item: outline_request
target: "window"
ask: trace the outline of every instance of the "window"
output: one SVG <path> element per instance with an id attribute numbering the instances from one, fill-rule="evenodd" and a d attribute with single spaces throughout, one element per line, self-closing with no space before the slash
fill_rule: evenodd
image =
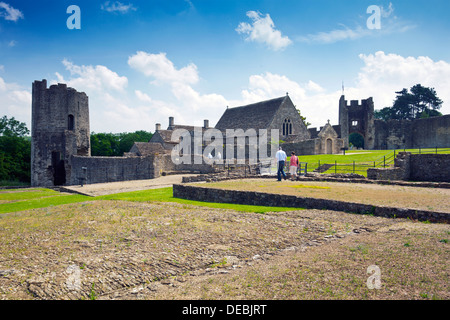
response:
<path id="1" fill-rule="evenodd" d="M 291 119 L 285 119 L 282 127 L 283 131 L 283 136 L 288 136 L 286 135 L 292 134 L 292 124 L 290 120 Z"/>
<path id="2" fill-rule="evenodd" d="M 73 131 L 74 129 L 74 117 L 73 115 L 69 115 L 68 118 L 68 130 L 69 130 Z"/>

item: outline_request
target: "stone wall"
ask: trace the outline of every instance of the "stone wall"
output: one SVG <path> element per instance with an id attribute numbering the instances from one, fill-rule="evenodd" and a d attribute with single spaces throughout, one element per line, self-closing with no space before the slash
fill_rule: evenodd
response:
<path id="1" fill-rule="evenodd" d="M 388 120 L 390 121 L 375 120 L 375 149 L 393 149 L 416 148 L 431 148 L 438 147 L 443 148 L 450 147 L 450 114 L 443 116 L 421 119 L 409 120 Z"/>
<path id="2" fill-rule="evenodd" d="M 425 211 L 391 207 L 377 206 L 355 203 L 333 200 L 293 196 L 289 195 L 274 194 L 246 191 L 229 190 L 177 184 L 173 186 L 173 196 L 179 198 L 200 201 L 252 205 L 282 207 L 288 207 L 314 209 L 331 210 L 341 211 L 362 214 L 371 214 L 378 216 L 393 218 L 410 218 L 416 220 L 435 222 L 443 222 L 448 223 L 450 219 L 450 215 L 447 213 Z"/>
<path id="3" fill-rule="evenodd" d="M 124 181 L 131 180 L 152 179 L 159 176 L 158 166 L 155 162 L 155 156 L 137 157 L 87 157 L 73 156 L 71 160 L 72 168 L 72 173 L 70 182 L 67 184 L 74 185 L 80 184 L 79 178 L 85 177 L 84 184 Z M 84 174 L 82 168 L 86 168 L 86 177 Z"/>
<path id="4" fill-rule="evenodd" d="M 379 180 L 402 180 L 421 181 L 444 182 L 450 182 L 450 154 L 412 154 L 408 152 L 400 152 L 395 161 L 393 168 L 369 168 L 367 171 L 367 175 L 368 179 Z"/>
<path id="5" fill-rule="evenodd" d="M 423 181 L 446 182 L 450 182 L 450 154 L 412 154 L 410 158 L 410 175 L 409 180 L 416 181 Z"/>

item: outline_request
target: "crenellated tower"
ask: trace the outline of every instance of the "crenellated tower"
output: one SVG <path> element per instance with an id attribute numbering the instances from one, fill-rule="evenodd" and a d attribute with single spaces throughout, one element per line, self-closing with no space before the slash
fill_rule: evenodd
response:
<path id="1" fill-rule="evenodd" d="M 48 89 L 46 79 L 39 81 L 34 81 L 32 88 L 32 123 L 31 127 L 32 139 L 31 162 L 31 185 L 48 187 L 62 185 L 70 181 L 71 171 L 71 159 L 72 155 L 90 156 L 90 136 L 88 96 L 83 92 L 78 92 L 64 84 L 51 85 Z"/>

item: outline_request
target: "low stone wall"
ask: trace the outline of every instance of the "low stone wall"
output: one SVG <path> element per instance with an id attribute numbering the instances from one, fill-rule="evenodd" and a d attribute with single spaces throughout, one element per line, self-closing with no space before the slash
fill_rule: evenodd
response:
<path id="1" fill-rule="evenodd" d="M 368 179 L 379 180 L 403 180 L 420 181 L 443 182 L 450 182 L 450 154 L 412 154 L 408 152 L 400 152 L 395 160 L 394 167 L 392 168 L 369 168 L 367 171 L 367 175 Z"/>
<path id="2" fill-rule="evenodd" d="M 437 181 L 450 182 L 450 154 L 412 154 L 410 158 L 410 175 L 409 180 L 418 181 Z"/>
<path id="3" fill-rule="evenodd" d="M 222 203 L 228 203 L 250 205 L 281 207 L 287 207 L 341 211 L 362 214 L 371 214 L 378 216 L 392 218 L 409 218 L 415 220 L 435 222 L 448 223 L 450 219 L 450 215 L 447 213 L 418 210 L 401 208 L 378 206 L 325 199 L 303 197 L 247 191 L 228 190 L 187 185 L 177 184 L 173 186 L 173 196 L 177 198 L 200 201 Z"/>
<path id="4" fill-rule="evenodd" d="M 86 184 L 122 181 L 148 179 L 152 179 L 156 177 L 155 171 L 158 171 L 154 163 L 154 156 L 142 157 L 91 157 L 73 156 L 71 160 L 72 172 L 70 180 L 66 185 L 75 185 L 80 184 L 79 178 L 85 177 L 82 168 L 86 168 L 86 180 L 82 181 Z"/>

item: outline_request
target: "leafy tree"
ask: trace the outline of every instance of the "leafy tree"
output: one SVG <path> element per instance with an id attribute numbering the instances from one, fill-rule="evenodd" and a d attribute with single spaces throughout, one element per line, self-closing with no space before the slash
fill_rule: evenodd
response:
<path id="1" fill-rule="evenodd" d="M 7 116 L 3 116 L 0 120 L 0 136 L 7 136 L 11 137 L 13 136 L 18 137 L 22 137 L 28 134 L 29 134 L 29 130 L 27 128 L 25 123 L 21 122 L 20 122 L 13 117 L 9 119 L 8 120 Z"/>
<path id="2" fill-rule="evenodd" d="M 301 115 L 301 111 L 297 108 L 296 109 L 302 121 L 305 125 L 307 127 L 310 125 L 312 124 L 306 121 L 306 117 L 305 117 Z"/>
<path id="3" fill-rule="evenodd" d="M 31 147 L 31 138 L 24 136 L 30 132 L 29 131 L 26 126 L 26 124 L 18 121 L 13 117 L 9 119 L 5 116 L 0 119 L 0 181 L 16 181 L 28 183 L 30 182 L 30 169 Z"/>
<path id="4" fill-rule="evenodd" d="M 358 148 L 364 148 L 364 139 L 362 135 L 354 132 L 349 135 L 349 143 L 355 147 Z"/>
<path id="5" fill-rule="evenodd" d="M 404 88 L 400 91 L 396 92 L 397 96 L 392 107 L 386 107 L 380 110 L 376 110 L 374 114 L 375 118 L 383 120 L 396 119 L 406 119 L 410 120 L 420 118 L 443 115 L 438 110 L 441 106 L 443 102 L 438 96 L 434 88 L 425 87 L 420 84 L 416 84 L 408 90 Z"/>
<path id="6" fill-rule="evenodd" d="M 122 156 L 124 152 L 128 152 L 131 148 L 134 142 L 147 142 L 152 138 L 152 133 L 141 130 L 133 133 L 120 133 L 116 134 L 110 133 L 91 133 L 91 156 Z"/>

